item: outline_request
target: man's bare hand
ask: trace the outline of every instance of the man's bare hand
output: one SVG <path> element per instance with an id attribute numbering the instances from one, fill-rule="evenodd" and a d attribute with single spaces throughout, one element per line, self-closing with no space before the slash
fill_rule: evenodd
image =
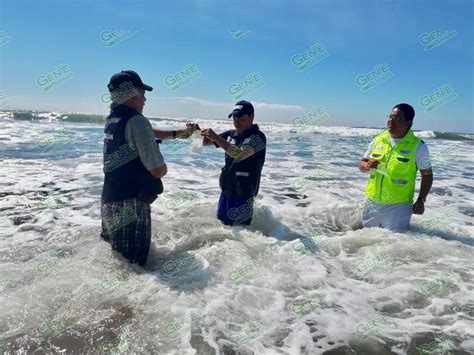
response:
<path id="1" fill-rule="evenodd" d="M 366 163 L 367 168 L 370 169 L 374 169 L 378 167 L 379 163 L 379 161 L 377 160 L 368 160 Z"/>
<path id="2" fill-rule="evenodd" d="M 423 201 L 419 200 L 415 202 L 412 207 L 413 214 L 417 214 L 422 215 L 424 213 L 425 209 Z"/>
<path id="3" fill-rule="evenodd" d="M 200 130 L 200 128 L 198 124 L 196 123 L 187 123 L 186 126 L 186 128 L 192 130 L 193 132 L 197 130 Z"/>
<path id="4" fill-rule="evenodd" d="M 219 137 L 212 129 L 205 129 L 201 131 L 201 136 L 202 136 L 213 141 L 215 141 L 220 138 Z"/>
<path id="5" fill-rule="evenodd" d="M 366 173 L 370 171 L 372 169 L 376 169 L 379 165 L 380 162 L 376 160 L 371 160 L 364 158 L 360 159 L 358 165 L 359 166 L 359 170 Z"/>
<path id="6" fill-rule="evenodd" d="M 196 130 L 200 130 L 200 128 L 198 124 L 196 123 L 187 123 L 186 125 L 186 129 L 182 130 L 180 134 L 179 133 L 179 138 L 189 138 Z"/>

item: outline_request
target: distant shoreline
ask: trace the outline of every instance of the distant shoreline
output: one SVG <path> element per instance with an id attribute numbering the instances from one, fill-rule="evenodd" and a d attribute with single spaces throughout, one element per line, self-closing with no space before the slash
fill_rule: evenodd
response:
<path id="1" fill-rule="evenodd" d="M 106 115 L 85 113 L 76 113 L 58 112 L 38 110 L 12 110 L 0 109 L 0 119 L 4 118 L 8 118 L 20 121 L 41 120 L 45 121 L 50 120 L 83 123 L 101 123 L 105 122 Z M 199 119 L 202 120 L 223 121 L 225 119 L 207 118 L 168 117 L 159 117 L 145 116 L 153 121 L 158 122 L 164 120 L 182 121 Z M 414 132 L 430 131 L 440 135 L 470 135 L 474 136 L 474 132 L 449 132 L 430 130 L 416 130 L 415 128 Z M 331 126 L 320 126 L 323 127 L 341 127 L 361 129 L 380 129 L 384 127 L 348 126 Z M 259 121 L 266 124 L 276 124 L 291 125 L 291 122 L 283 122 Z M 474 137 L 467 137 L 465 140 L 474 139 Z M 5 116 L 5 114 L 10 114 L 14 117 Z"/>

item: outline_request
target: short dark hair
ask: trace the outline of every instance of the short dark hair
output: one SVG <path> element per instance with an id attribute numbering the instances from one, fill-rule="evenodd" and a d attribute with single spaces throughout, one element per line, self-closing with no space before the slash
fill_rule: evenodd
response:
<path id="1" fill-rule="evenodd" d="M 398 109 L 404 112 L 405 120 L 408 121 L 413 121 L 413 120 L 415 116 L 415 112 L 414 108 L 410 105 L 405 103 L 401 103 L 396 105 L 395 105 L 392 110 L 397 108 Z"/>

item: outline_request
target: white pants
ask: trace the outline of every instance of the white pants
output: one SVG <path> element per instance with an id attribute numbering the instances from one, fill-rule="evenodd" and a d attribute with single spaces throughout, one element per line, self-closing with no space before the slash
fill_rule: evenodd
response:
<path id="1" fill-rule="evenodd" d="M 383 205 L 372 201 L 373 200 L 368 199 L 364 207 L 362 214 L 362 223 L 364 227 L 379 227 L 398 232 L 405 232 L 408 228 L 412 213 L 412 203 L 386 204 Z"/>

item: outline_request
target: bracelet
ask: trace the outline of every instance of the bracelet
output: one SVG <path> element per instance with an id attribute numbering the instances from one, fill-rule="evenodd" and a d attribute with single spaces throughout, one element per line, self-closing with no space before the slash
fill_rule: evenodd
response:
<path id="1" fill-rule="evenodd" d="M 178 131 L 174 130 L 172 132 L 173 138 L 176 138 L 177 132 Z"/>

